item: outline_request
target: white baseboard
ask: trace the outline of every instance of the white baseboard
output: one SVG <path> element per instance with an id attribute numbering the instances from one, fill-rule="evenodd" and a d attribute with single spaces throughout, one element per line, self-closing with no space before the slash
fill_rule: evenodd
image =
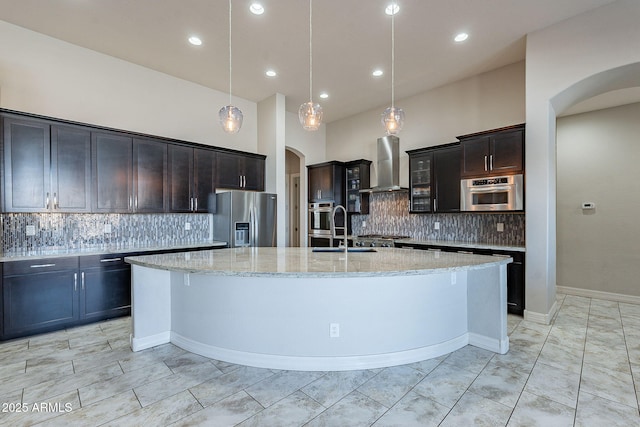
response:
<path id="1" fill-rule="evenodd" d="M 555 300 L 552 306 L 548 313 L 541 313 L 533 312 L 529 310 L 524 309 L 524 320 L 531 321 L 537 323 L 548 325 L 550 324 L 558 309 L 557 302 Z"/>
<path id="2" fill-rule="evenodd" d="M 285 356 L 281 355 L 252 353 L 227 349 L 200 343 L 172 331 L 171 336 L 171 343 L 183 349 L 206 357 L 231 363 L 262 368 L 273 369 L 312 371 L 337 371 L 371 369 L 408 364 L 440 356 L 452 352 L 469 344 L 469 335 L 465 334 L 451 340 L 431 346 L 391 353 L 359 356 L 321 356 L 317 357 L 301 356 Z"/>
<path id="3" fill-rule="evenodd" d="M 592 290 L 562 286 L 556 286 L 556 291 L 563 294 L 579 296 L 598 299 L 635 304 L 640 304 L 640 296 L 634 296 L 616 293 Z"/>
<path id="4" fill-rule="evenodd" d="M 131 340 L 131 347 L 134 352 L 136 352 L 163 344 L 169 343 L 171 336 L 169 330 L 155 335 L 139 338 L 134 337 Z"/>
<path id="5" fill-rule="evenodd" d="M 509 349 L 509 338 L 507 337 L 503 340 L 498 339 L 494 338 L 490 338 L 485 336 L 473 333 L 469 333 L 469 344 L 474 346 L 501 354 L 506 354 Z"/>

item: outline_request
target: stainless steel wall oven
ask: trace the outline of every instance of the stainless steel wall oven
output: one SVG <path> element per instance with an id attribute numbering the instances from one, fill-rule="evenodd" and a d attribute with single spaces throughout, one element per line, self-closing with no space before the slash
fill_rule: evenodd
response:
<path id="1" fill-rule="evenodd" d="M 461 180 L 461 211 L 518 211 L 524 209 L 524 195 L 523 174 L 493 177 L 485 177 L 466 179 Z"/>

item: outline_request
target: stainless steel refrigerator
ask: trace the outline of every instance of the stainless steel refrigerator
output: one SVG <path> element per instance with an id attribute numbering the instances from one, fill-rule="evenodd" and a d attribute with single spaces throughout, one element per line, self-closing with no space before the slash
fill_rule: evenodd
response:
<path id="1" fill-rule="evenodd" d="M 229 247 L 257 246 L 264 247 L 273 247 L 277 245 L 276 219 L 277 215 L 276 208 L 277 195 L 269 193 L 244 191 L 229 191 L 216 194 L 216 200 L 213 218 L 213 239 L 228 242 Z"/>

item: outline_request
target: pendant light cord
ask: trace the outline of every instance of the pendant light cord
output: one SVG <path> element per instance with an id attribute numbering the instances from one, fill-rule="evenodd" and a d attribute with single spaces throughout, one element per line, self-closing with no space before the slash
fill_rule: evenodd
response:
<path id="1" fill-rule="evenodd" d="M 313 68 L 312 63 L 312 8 L 313 10 L 312 5 L 313 0 L 310 0 L 309 5 L 309 49 L 310 55 L 309 62 L 310 86 L 309 84 L 310 90 L 310 101 L 312 104 L 312 72 Z"/>
<path id="2" fill-rule="evenodd" d="M 394 18 L 396 11 L 396 5 L 395 0 L 392 4 L 391 27 L 391 33 L 392 31 L 391 39 L 392 43 L 391 50 L 391 58 L 392 62 L 391 77 L 392 82 L 391 93 L 391 107 L 394 108 L 394 82 L 395 60 L 395 39 L 394 22 Z"/>
<path id="3" fill-rule="evenodd" d="M 232 94 L 232 46 L 231 39 L 232 31 L 231 27 L 232 23 L 232 0 L 229 0 L 229 105 L 231 105 Z"/>

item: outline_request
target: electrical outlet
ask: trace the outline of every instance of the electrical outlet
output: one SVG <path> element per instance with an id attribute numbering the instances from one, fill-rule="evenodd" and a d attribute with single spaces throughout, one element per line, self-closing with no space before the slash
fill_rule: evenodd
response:
<path id="1" fill-rule="evenodd" d="M 440 228 L 440 224 L 439 222 L 435 222 L 434 225 L 434 230 L 439 230 Z"/>
<path id="2" fill-rule="evenodd" d="M 107 224 L 109 223 L 105 224 L 104 225 L 104 233 L 107 234 L 112 232 L 112 229 L 111 224 Z"/>
<path id="3" fill-rule="evenodd" d="M 365 228 L 366 228 L 366 222 L 364 219 L 362 222 L 362 227 Z"/>
<path id="4" fill-rule="evenodd" d="M 35 226 L 33 225 L 27 225 L 25 229 L 26 236 L 35 236 L 36 232 Z"/>
<path id="5" fill-rule="evenodd" d="M 504 223 L 497 223 L 497 231 L 499 232 L 503 232 L 504 230 Z"/>
<path id="6" fill-rule="evenodd" d="M 191 230 L 191 226 L 190 222 L 186 222 L 184 226 L 184 229 L 188 231 L 189 230 Z"/>
<path id="7" fill-rule="evenodd" d="M 339 337 L 339 323 L 331 323 L 330 326 L 330 338 L 335 338 Z"/>

